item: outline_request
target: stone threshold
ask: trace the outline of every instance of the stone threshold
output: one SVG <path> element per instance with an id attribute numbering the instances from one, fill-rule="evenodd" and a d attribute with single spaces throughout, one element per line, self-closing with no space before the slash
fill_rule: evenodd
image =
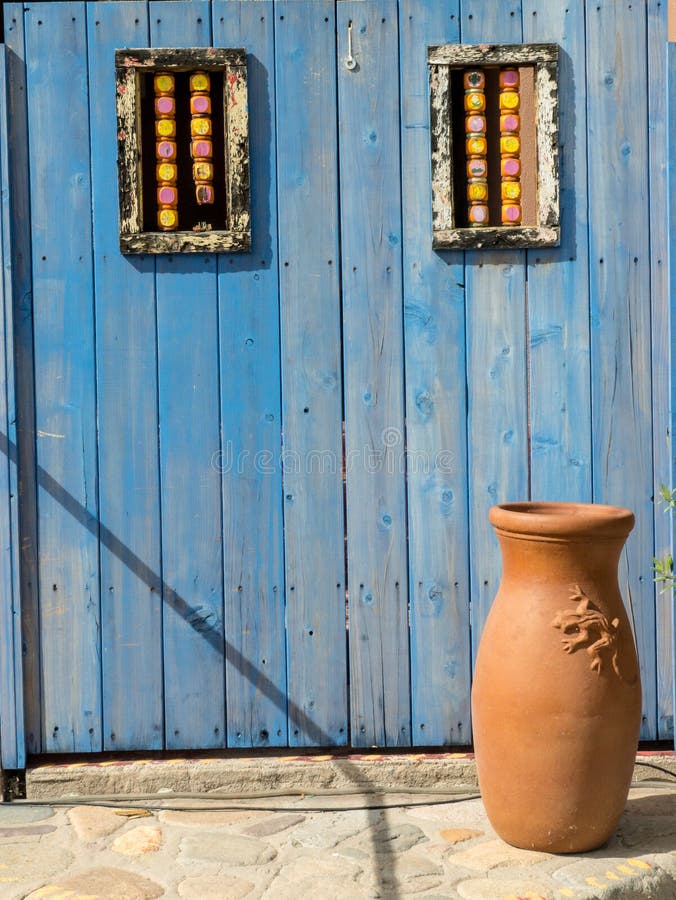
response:
<path id="1" fill-rule="evenodd" d="M 405 793 L 410 790 L 453 791 L 465 787 L 474 792 L 478 787 L 473 753 L 409 753 L 273 755 L 168 757 L 143 759 L 121 756 L 111 759 L 49 762 L 28 767 L 26 771 L 26 798 L 30 800 L 53 800 L 70 796 L 152 794 L 159 792 L 244 794 L 271 791 L 355 790 L 355 792 Z M 676 786 L 676 752 L 659 750 L 637 752 L 634 781 L 645 781 L 670 777 L 658 768 L 672 772 Z"/>

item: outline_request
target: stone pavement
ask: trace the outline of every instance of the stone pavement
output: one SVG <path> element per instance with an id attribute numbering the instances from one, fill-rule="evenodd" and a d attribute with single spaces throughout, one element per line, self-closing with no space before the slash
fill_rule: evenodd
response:
<path id="1" fill-rule="evenodd" d="M 227 900 L 239 898 L 278 900 L 315 900 L 422 897 L 432 900 L 589 900 L 632 900 L 636 898 L 676 900 L 676 784 L 633 788 L 618 832 L 604 849 L 579 856 L 560 856 L 514 849 L 498 839 L 488 823 L 480 799 L 456 799 L 442 803 L 438 795 L 415 793 L 278 797 L 248 801 L 170 800 L 160 792 L 152 805 L 164 804 L 165 809 L 91 806 L 74 806 L 22 805 L 20 801 L 0 805 L 0 899 L 5 900 L 143 900 L 160 897 L 187 900 Z M 166 809 L 169 805 L 191 807 L 183 811 Z M 363 808 L 365 804 L 389 806 L 385 809 Z"/>

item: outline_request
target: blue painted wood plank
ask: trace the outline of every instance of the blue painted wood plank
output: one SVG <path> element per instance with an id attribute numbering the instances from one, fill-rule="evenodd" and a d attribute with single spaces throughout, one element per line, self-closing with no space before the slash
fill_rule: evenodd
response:
<path id="1" fill-rule="evenodd" d="M 527 252 L 528 284 L 529 362 L 531 451 L 531 493 L 534 499 L 590 502 L 592 497 L 590 381 L 587 197 L 587 154 L 585 124 L 585 38 L 584 7 L 578 4 L 554 4 L 541 0 L 523 0 L 524 40 L 528 42 L 555 41 L 560 45 L 559 83 L 559 116 L 561 227 L 561 246 L 554 248 L 535 249 Z"/>
<path id="2" fill-rule="evenodd" d="M 58 490 L 39 489 L 39 544 L 41 641 L 43 710 L 43 748 L 49 752 L 101 750 L 101 680 L 98 540 L 85 524 L 66 509 L 66 501 L 72 497 L 86 518 L 97 519 L 97 472 L 89 131 L 88 122 L 85 4 L 81 3 L 35 3 L 25 13 L 29 123 L 36 380 L 36 419 L 39 467 L 53 480 Z"/>
<path id="3" fill-rule="evenodd" d="M 495 503 L 526 499 L 529 495 L 529 469 L 527 403 L 525 251 L 486 251 L 476 250 L 466 253 L 465 282 L 466 295 L 470 536 L 472 619 L 472 651 L 475 658 L 483 626 L 499 584 L 501 565 L 497 541 L 488 520 L 488 510 Z M 522 37 L 520 0 L 491 4 L 481 0 L 461 0 L 461 39 L 463 43 L 519 43 Z"/>
<path id="4" fill-rule="evenodd" d="M 652 496 L 653 491 L 650 332 L 650 251 L 647 224 L 649 220 L 646 5 L 640 4 L 619 5 L 607 0 L 599 0 L 586 8 L 588 103 L 587 107 L 589 170 L 590 266 L 594 500 L 632 508 L 637 522 L 620 565 L 620 587 L 633 615 L 644 693 L 643 740 L 657 737 L 656 716 L 655 600 L 651 566 L 654 536 Z"/>
<path id="5" fill-rule="evenodd" d="M 668 225 L 668 250 L 669 258 L 668 281 L 670 301 L 670 414 L 671 486 L 676 485 L 676 454 L 673 448 L 673 441 L 676 434 L 676 406 L 673 401 L 676 396 L 676 325 L 676 43 L 670 42 L 667 47 L 667 145 Z M 671 590 L 671 597 L 665 594 L 664 601 L 670 600 L 672 629 L 671 633 L 672 639 L 671 651 L 672 659 L 672 710 L 676 708 L 676 650 L 674 646 L 676 639 L 673 630 L 673 624 L 676 620 L 676 591 Z M 670 550 L 673 555 L 673 543 Z"/>
<path id="6" fill-rule="evenodd" d="M 337 8 L 341 223 L 343 294 L 347 503 L 347 528 L 352 744 L 356 746 L 404 746 L 410 744 L 410 677 L 408 635 L 408 590 L 404 446 L 403 326 L 401 230 L 399 84 L 394 72 L 398 53 L 397 3 L 392 0 L 374 0 L 368 3 L 342 1 Z M 350 23 L 356 68 L 348 70 L 343 61 L 347 54 Z"/>
<path id="7" fill-rule="evenodd" d="M 0 286 L 0 447 L 0 583 L 0 632 L 3 636 L 0 646 L 0 767 L 8 769 L 25 766 L 25 739 L 23 717 L 23 686 L 21 630 L 21 612 L 18 577 L 18 505 L 14 496 L 12 470 L 16 471 L 16 449 L 11 453 L 9 448 L 10 414 L 14 416 L 14 372 L 12 296 L 12 257 L 11 228 L 7 85 L 6 79 L 7 49 L 4 45 L 0 49 L 0 181 L 2 188 L 2 204 L 0 224 L 1 247 L 4 277 Z"/>
<path id="8" fill-rule="evenodd" d="M 668 276 L 668 208 L 667 157 L 668 134 L 667 95 L 667 6 L 659 0 L 647 0 L 648 60 L 648 167 L 650 174 L 650 266 L 653 434 L 653 496 L 658 497 L 661 484 L 671 485 L 670 398 L 670 307 Z M 657 709 L 657 737 L 662 740 L 674 738 L 672 680 L 674 661 L 671 604 L 657 585 L 656 600 Z M 660 559 L 671 552 L 673 533 L 673 518 L 659 503 L 654 506 L 654 555 Z"/>
<path id="9" fill-rule="evenodd" d="M 316 0 L 311 4 L 282 0 L 275 7 L 276 100 L 281 332 L 282 344 L 284 451 L 284 498 L 288 680 L 289 699 L 305 716 L 308 724 L 289 721 L 289 741 L 292 746 L 324 744 L 343 745 L 347 742 L 347 670 L 345 600 L 345 561 L 342 456 L 341 314 L 339 280 L 336 91 L 336 67 L 327 63 L 335 54 L 335 20 L 333 0 Z"/>
<path id="10" fill-rule="evenodd" d="M 26 158 L 28 135 L 23 4 L 5 4 L 4 13 L 7 78 L 8 130 L 7 180 L 11 188 L 6 197 L 8 223 L 5 235 L 11 243 L 11 270 L 6 273 L 6 289 L 12 298 L 6 311 L 13 321 L 7 324 L 7 334 L 14 334 L 14 362 L 8 357 L 8 370 L 13 367 L 15 374 L 15 390 L 8 395 L 8 435 L 10 457 L 15 453 L 10 470 L 10 490 L 18 510 L 13 513 L 13 529 L 15 545 L 15 571 L 19 570 L 15 585 L 21 599 L 21 629 L 25 655 L 23 663 L 23 688 L 25 735 L 25 749 L 33 753 L 41 752 L 41 682 L 38 592 L 36 466 L 33 343 L 30 199 L 29 176 Z M 25 474 L 19 486 L 18 470 Z"/>
<path id="11" fill-rule="evenodd" d="M 148 11 L 146 2 L 88 3 L 88 51 L 92 161 L 92 205 L 95 291 L 101 544 L 103 703 L 105 749 L 161 749 L 163 745 L 163 698 L 160 534 L 155 299 L 155 267 L 152 257 L 136 258 L 122 257 L 118 243 L 118 201 L 116 151 L 115 73 L 111 62 L 116 48 L 148 46 Z M 138 558 L 157 575 L 150 585 L 136 563 Z"/>
<path id="12" fill-rule="evenodd" d="M 221 46 L 243 46 L 247 51 L 253 239 L 251 253 L 222 256 L 219 260 L 219 284 L 220 322 L 223 503 L 228 745 L 234 748 L 287 745 L 287 706 L 294 729 L 302 730 L 307 724 L 300 710 L 287 705 L 286 684 L 282 480 L 280 464 L 281 430 L 277 201 L 274 117 L 275 106 L 274 7 L 266 0 L 241 4 L 228 0 L 212 3 L 214 39 Z"/>
<path id="13" fill-rule="evenodd" d="M 449 0 L 431 5 L 414 0 L 404 0 L 400 6 L 403 218 L 406 400 L 408 489 L 409 576 L 411 635 L 412 740 L 415 745 L 467 744 L 470 740 L 470 655 L 465 361 L 464 254 L 431 250 L 431 187 L 427 46 L 459 41 L 459 1 Z"/>
<path id="14" fill-rule="evenodd" d="M 158 256 L 156 271 L 161 494 L 164 626 L 165 722 L 167 748 L 205 748 L 225 746 L 222 550 L 220 475 L 214 461 L 220 452 L 218 318 L 216 258 L 200 255 Z M 211 45 L 211 20 L 208 0 L 192 2 L 150 2 L 150 43 L 157 47 L 206 47 Z"/>

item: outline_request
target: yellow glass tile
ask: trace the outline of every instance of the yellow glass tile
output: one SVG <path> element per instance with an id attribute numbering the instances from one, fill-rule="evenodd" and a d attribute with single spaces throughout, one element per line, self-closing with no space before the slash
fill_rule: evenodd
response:
<path id="1" fill-rule="evenodd" d="M 511 182 L 503 182 L 501 186 L 501 195 L 503 199 L 510 200 L 518 200 L 521 196 L 521 185 L 519 181 L 515 181 Z"/>
<path id="2" fill-rule="evenodd" d="M 161 209 L 158 214 L 158 224 L 163 228 L 168 229 L 172 229 L 176 228 L 178 221 L 178 216 L 175 210 L 169 209 Z"/>
<path id="3" fill-rule="evenodd" d="M 177 169 L 176 165 L 168 163 L 162 163 L 157 166 L 157 179 L 162 182 L 174 182 L 177 178 Z"/>
<path id="4" fill-rule="evenodd" d="M 207 162 L 200 161 L 193 163 L 193 177 L 195 181 L 209 181 L 213 180 L 214 170 L 212 164 Z"/>
<path id="5" fill-rule="evenodd" d="M 163 93 L 170 93 L 174 91 L 174 76 L 165 73 L 156 75 L 154 79 L 155 91 Z"/>
<path id="6" fill-rule="evenodd" d="M 481 137 L 469 137 L 466 142 L 466 150 L 468 155 L 481 156 L 485 155 L 487 151 L 487 142 L 485 138 Z"/>
<path id="7" fill-rule="evenodd" d="M 209 75 L 203 72 L 196 72 L 191 75 L 190 80 L 190 87 L 191 91 L 197 91 L 204 92 L 209 90 L 210 86 L 210 80 Z"/>
<path id="8" fill-rule="evenodd" d="M 516 110 L 519 106 L 519 94 L 513 91 L 503 91 L 499 97 L 499 106 L 501 110 Z"/>
<path id="9" fill-rule="evenodd" d="M 156 122 L 156 134 L 160 137 L 173 137 L 176 132 L 176 125 L 174 119 L 161 119 Z"/>
<path id="10" fill-rule="evenodd" d="M 488 195 L 488 188 L 486 182 L 478 182 L 474 183 L 468 184 L 467 193 L 467 199 L 471 201 L 483 201 L 487 199 Z"/>
<path id="11" fill-rule="evenodd" d="M 500 138 L 500 151 L 504 154 L 517 154 L 520 150 L 520 139 L 514 135 L 507 135 Z"/>
<path id="12" fill-rule="evenodd" d="M 467 111 L 479 112 L 484 110 L 486 105 L 485 96 L 483 93 L 475 92 L 465 93 L 464 109 Z"/>

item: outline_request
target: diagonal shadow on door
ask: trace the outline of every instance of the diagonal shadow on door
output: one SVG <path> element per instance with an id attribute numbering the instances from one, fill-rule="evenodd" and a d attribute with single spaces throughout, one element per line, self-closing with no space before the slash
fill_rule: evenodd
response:
<path id="1" fill-rule="evenodd" d="M 204 627 L 203 619 L 196 610 L 93 514 L 88 510 L 53 477 L 45 469 L 37 465 L 37 483 L 79 523 L 91 533 L 137 577 L 164 599 L 163 603 L 183 619 L 205 640 L 276 706 L 287 715 L 292 723 L 307 734 L 317 747 L 331 747 L 332 743 L 329 735 L 309 717 L 303 709 L 287 697 L 261 670 L 248 660 L 218 631 Z M 370 798 L 372 806 L 367 808 L 376 883 L 374 897 L 385 897 L 395 900 L 400 897 L 396 882 L 396 853 L 390 845 L 397 833 L 387 819 L 387 808 L 383 807 L 383 816 L 376 807 L 383 804 L 386 793 L 348 761 L 343 760 L 343 772 L 353 785 L 356 793 Z M 0 450 L 16 465 L 18 459 L 17 446 L 0 431 Z"/>

